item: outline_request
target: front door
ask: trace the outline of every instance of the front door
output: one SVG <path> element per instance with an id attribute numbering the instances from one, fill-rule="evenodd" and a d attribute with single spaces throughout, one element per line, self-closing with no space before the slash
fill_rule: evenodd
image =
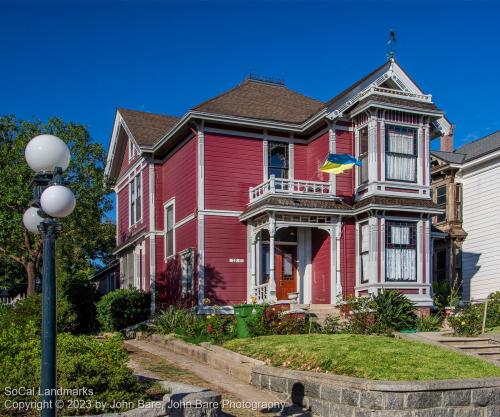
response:
<path id="1" fill-rule="evenodd" d="M 276 245 L 275 254 L 276 274 L 277 300 L 288 300 L 288 293 L 297 291 L 297 264 L 296 260 L 297 250 L 297 246 L 287 245 Z"/>

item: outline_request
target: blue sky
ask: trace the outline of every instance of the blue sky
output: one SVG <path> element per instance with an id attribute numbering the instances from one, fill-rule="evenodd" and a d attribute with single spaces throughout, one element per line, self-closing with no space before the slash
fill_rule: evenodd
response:
<path id="1" fill-rule="evenodd" d="M 385 61 L 389 28 L 395 28 L 398 39 L 396 52 L 398 61 L 426 92 L 433 94 L 435 101 L 456 125 L 456 145 L 475 139 L 500 129 L 499 80 L 500 3 L 462 2 L 317 2 L 181 2 L 105 2 L 82 3 L 72 2 L 0 3 L 0 40 L 2 47 L 2 63 L 0 67 L 0 114 L 15 114 L 22 118 L 45 118 L 55 115 L 87 125 L 94 139 L 107 147 L 116 106 L 180 116 L 190 107 L 239 83 L 251 72 L 284 79 L 288 87 L 320 100 L 327 100 Z"/>

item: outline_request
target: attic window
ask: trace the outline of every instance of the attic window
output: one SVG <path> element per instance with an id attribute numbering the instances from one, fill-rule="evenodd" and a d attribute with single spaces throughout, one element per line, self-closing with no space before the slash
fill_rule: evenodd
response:
<path id="1" fill-rule="evenodd" d="M 136 151 L 135 145 L 131 139 L 129 139 L 129 146 L 128 144 L 129 156 L 128 154 L 129 161 L 133 159 L 135 155 Z"/>

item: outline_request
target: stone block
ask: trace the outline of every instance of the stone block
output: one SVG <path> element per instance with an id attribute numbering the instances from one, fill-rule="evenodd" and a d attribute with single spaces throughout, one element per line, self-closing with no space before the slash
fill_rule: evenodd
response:
<path id="1" fill-rule="evenodd" d="M 415 410 L 413 416 L 416 417 L 454 417 L 454 409 L 452 408 L 446 408 L 438 407 L 440 408 L 425 409 Z"/>
<path id="2" fill-rule="evenodd" d="M 355 415 L 356 408 L 351 406 L 340 404 L 330 404 L 330 412 L 329 416 L 332 417 L 354 417 Z"/>
<path id="3" fill-rule="evenodd" d="M 356 390 L 344 388 L 342 388 L 341 399 L 341 404 L 344 404 L 352 406 L 359 406 L 360 398 L 360 392 Z"/>
<path id="4" fill-rule="evenodd" d="M 500 406 L 498 405 L 494 405 L 486 408 L 486 417 L 500 417 Z"/>
<path id="5" fill-rule="evenodd" d="M 373 410 L 378 410 L 384 408 L 384 397 L 383 393 L 374 391 L 361 391 L 360 395 L 359 406 L 362 407 Z"/>
<path id="6" fill-rule="evenodd" d="M 261 375 L 261 382 L 260 386 L 265 389 L 269 389 L 269 383 L 270 377 L 267 375 Z"/>
<path id="7" fill-rule="evenodd" d="M 272 391 L 281 392 L 286 392 L 287 388 L 287 382 L 285 378 L 271 376 L 270 378 L 269 376 L 269 387 Z"/>
<path id="8" fill-rule="evenodd" d="M 296 404 L 305 407 L 304 399 L 305 397 L 305 389 L 304 384 L 300 381 L 288 379 L 287 382 L 287 391 L 289 394 L 293 404 Z"/>
<path id="9" fill-rule="evenodd" d="M 474 405 L 484 406 L 491 405 L 500 404 L 500 388 L 486 388 L 482 389 L 478 389 L 472 390 L 472 396 L 471 403 Z"/>
<path id="10" fill-rule="evenodd" d="M 309 379 L 306 379 L 304 383 L 304 390 L 305 396 L 318 399 L 320 398 L 321 384 L 317 381 Z"/>
<path id="11" fill-rule="evenodd" d="M 383 410 L 372 411 L 372 417 L 413 417 L 414 415 L 412 410 L 393 410 L 391 411 Z"/>
<path id="12" fill-rule="evenodd" d="M 443 391 L 443 406 L 466 406 L 470 405 L 471 401 L 471 390 L 453 390 L 451 391 Z"/>
<path id="13" fill-rule="evenodd" d="M 454 409 L 454 417 L 484 417 L 486 409 L 481 407 L 459 407 Z"/>
<path id="14" fill-rule="evenodd" d="M 261 374 L 260 374 L 253 372 L 251 378 L 251 384 L 258 387 L 261 387 Z"/>
<path id="15" fill-rule="evenodd" d="M 414 392 L 406 394 L 406 401 L 405 408 L 410 409 L 420 409 L 437 407 L 441 406 L 442 400 L 442 392 L 436 391 L 437 392 L 432 391 L 428 392 Z"/>
<path id="16" fill-rule="evenodd" d="M 326 401 L 324 401 L 314 398 L 310 398 L 309 401 L 309 407 L 312 414 L 317 416 L 324 417 L 329 417 L 330 415 L 330 403 Z"/>
<path id="17" fill-rule="evenodd" d="M 339 404 L 341 401 L 341 388 L 337 388 L 333 386 L 329 385 L 322 385 L 321 388 L 321 393 L 320 398 L 323 400 L 330 401 L 328 402 Z"/>
<path id="18" fill-rule="evenodd" d="M 384 408 L 390 410 L 400 410 L 404 408 L 404 395 L 403 393 L 389 392 L 384 394 L 385 400 Z"/>

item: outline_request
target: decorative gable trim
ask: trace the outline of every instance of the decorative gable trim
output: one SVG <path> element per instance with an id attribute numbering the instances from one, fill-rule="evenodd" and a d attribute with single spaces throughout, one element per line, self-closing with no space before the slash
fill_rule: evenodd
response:
<path id="1" fill-rule="evenodd" d="M 111 136 L 110 146 L 108 151 L 106 164 L 104 173 L 106 178 L 112 176 L 112 172 L 116 159 L 116 154 L 119 143 L 119 139 L 120 129 L 123 129 L 128 137 L 129 142 L 133 144 L 139 156 L 142 152 L 141 149 L 122 116 L 118 109 L 116 112 L 115 119 Z M 128 159 L 128 154 L 123 157 Z"/>

